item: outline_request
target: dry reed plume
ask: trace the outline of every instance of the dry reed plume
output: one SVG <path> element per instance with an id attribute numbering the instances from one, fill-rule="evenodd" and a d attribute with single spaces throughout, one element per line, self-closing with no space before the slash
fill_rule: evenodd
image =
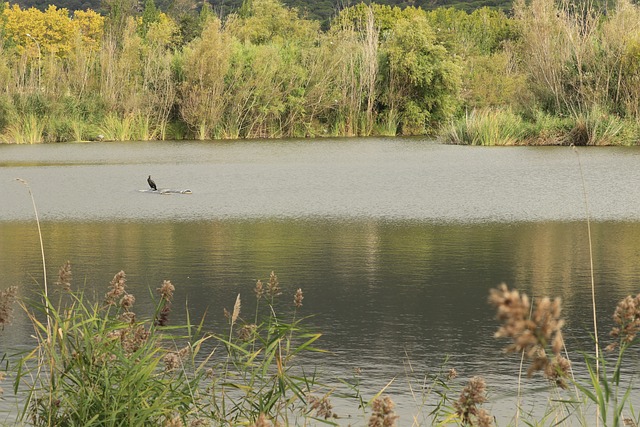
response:
<path id="1" fill-rule="evenodd" d="M 486 385 L 485 380 L 481 377 L 476 376 L 470 379 L 468 383 L 462 391 L 458 400 L 454 404 L 454 409 L 464 425 L 483 427 L 490 427 L 493 423 L 493 419 L 487 411 L 477 407 L 487 401 L 486 392 Z"/>
<path id="2" fill-rule="evenodd" d="M 516 290 L 509 290 L 506 284 L 501 284 L 499 288 L 490 290 L 489 302 L 497 309 L 497 318 L 503 323 L 494 336 L 500 338 L 511 338 L 514 342 L 505 348 L 506 352 L 524 353 L 531 362 L 527 372 L 529 376 L 538 371 L 543 371 L 546 377 L 562 386 L 566 385 L 560 378 L 567 374 L 570 366 L 569 361 L 563 358 L 560 354 L 563 347 L 563 341 L 561 329 L 565 321 L 560 318 L 561 308 L 561 301 L 559 297 L 552 301 L 547 297 L 542 298 L 531 312 L 531 304 L 527 295 Z M 547 355 L 546 348 L 550 348 L 555 357 L 552 361 Z"/>
<path id="3" fill-rule="evenodd" d="M 233 312 L 231 318 L 231 324 L 234 326 L 239 316 L 241 308 L 241 299 L 240 294 L 238 294 L 235 302 Z"/>
<path id="4" fill-rule="evenodd" d="M 252 427 L 271 427 L 272 425 L 264 413 L 260 413 L 259 417 L 258 418 L 255 423 L 250 426 Z"/>
<path id="5" fill-rule="evenodd" d="M 4 330 L 4 326 L 10 323 L 12 315 L 13 310 L 12 305 L 15 300 L 17 293 L 17 286 L 12 286 L 0 292 L 0 326 Z"/>
<path id="6" fill-rule="evenodd" d="M 370 427 L 396 427 L 396 420 L 400 417 L 394 412 L 395 404 L 390 397 L 386 396 L 384 397 L 379 397 L 374 400 L 372 404 L 372 414 L 367 425 Z"/>
<path id="7" fill-rule="evenodd" d="M 156 290 L 160 293 L 162 300 L 169 302 L 173 301 L 173 294 L 175 290 L 175 288 L 173 284 L 168 280 L 164 280 L 163 285 L 159 288 Z"/>
<path id="8" fill-rule="evenodd" d="M 126 280 L 126 275 L 124 271 L 120 271 L 120 272 L 116 274 L 110 283 L 110 289 L 105 295 L 105 305 L 116 305 L 118 300 L 121 296 L 125 294 Z"/>
<path id="9" fill-rule="evenodd" d="M 243 341 L 250 341 L 255 334 L 257 329 L 257 325 L 255 324 L 245 324 L 247 325 L 243 325 L 238 331 L 237 334 L 239 338 Z"/>
<path id="10" fill-rule="evenodd" d="M 264 295 L 264 288 L 263 284 L 261 280 L 257 280 L 255 287 L 255 293 L 258 300 L 260 300 Z"/>
<path id="11" fill-rule="evenodd" d="M 298 288 L 295 295 L 294 296 L 294 304 L 296 308 L 299 308 L 303 306 L 302 301 L 304 298 L 301 288 Z"/>
<path id="12" fill-rule="evenodd" d="M 66 261 L 64 265 L 60 268 L 58 281 L 54 282 L 62 291 L 66 292 L 70 292 L 71 288 L 71 281 L 72 277 L 71 266 L 70 261 Z"/>
<path id="13" fill-rule="evenodd" d="M 174 285 L 168 280 L 164 280 L 163 285 L 159 288 L 156 289 L 161 296 L 161 306 L 154 322 L 156 326 L 166 326 L 168 323 L 169 315 L 171 311 L 171 307 L 173 298 L 173 294 L 175 290 Z"/>
<path id="14" fill-rule="evenodd" d="M 191 352 L 191 348 L 188 345 L 177 351 L 168 352 L 163 358 L 164 363 L 166 372 L 171 372 L 176 370 L 182 367 L 185 359 Z"/>
<path id="15" fill-rule="evenodd" d="M 310 410 L 315 412 L 315 416 L 318 418 L 328 419 L 331 418 L 337 418 L 337 415 L 333 413 L 333 407 L 330 401 L 328 396 L 326 395 L 321 398 L 311 395 L 308 398 L 308 405 Z"/>
<path id="16" fill-rule="evenodd" d="M 269 297 L 273 298 L 280 295 L 281 293 L 278 279 L 276 274 L 272 271 L 270 275 L 270 278 L 268 283 L 267 286 L 266 292 Z"/>
<path id="17" fill-rule="evenodd" d="M 613 320 L 617 326 L 612 328 L 610 335 L 619 341 L 611 344 L 606 349 L 610 351 L 614 349 L 620 344 L 628 344 L 632 342 L 640 329 L 640 293 L 634 297 L 628 296 L 623 299 L 618 303 L 613 316 Z"/>

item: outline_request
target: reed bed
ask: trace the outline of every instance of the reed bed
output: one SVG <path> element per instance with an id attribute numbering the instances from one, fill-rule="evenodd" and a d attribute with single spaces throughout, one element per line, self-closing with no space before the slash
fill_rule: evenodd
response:
<path id="1" fill-rule="evenodd" d="M 284 293 L 275 273 L 255 284 L 252 297 L 257 299 L 256 311 L 244 317 L 242 295 L 237 295 L 229 310 L 225 310 L 227 332 L 205 333 L 203 320 L 175 326 L 171 324 L 173 294 L 178 291 L 168 279 L 157 288 L 153 315 L 144 318 L 135 313 L 136 297 L 128 292 L 126 275 L 122 270 L 113 277 L 100 301 L 90 301 L 82 292 L 73 290 L 70 263 L 62 265 L 49 300 L 43 293 L 37 301 L 18 297 L 16 287 L 0 292 L 0 326 L 10 323 L 12 304 L 16 299 L 31 321 L 38 345 L 4 370 L 1 380 L 6 387 L 9 376 L 23 398 L 17 422 L 26 425 L 161 425 L 165 426 L 246 425 L 258 426 L 339 425 L 349 416 L 350 424 L 376 426 L 421 425 L 498 426 L 487 408 L 491 386 L 480 376 L 458 381 L 456 371 L 443 366 L 439 373 L 419 378 L 408 372 L 408 386 L 417 402 L 413 421 L 400 419 L 386 390 L 393 380 L 373 395 L 364 397 L 356 377 L 331 384 L 322 379 L 322 373 L 302 362 L 305 352 L 324 352 L 315 345 L 322 335 L 304 327 L 302 289 Z M 500 325 L 495 336 L 508 341 L 505 352 L 524 356 L 526 376 L 542 375 L 549 382 L 550 404 L 542 418 L 519 412 L 510 425 L 546 425 L 551 420 L 558 425 L 595 425 L 596 419 L 602 426 L 637 425 L 639 418 L 630 402 L 633 378 L 624 378 L 623 365 L 640 329 L 640 294 L 622 299 L 616 308 L 613 318 L 615 323 L 605 354 L 583 356 L 588 380 L 576 380 L 562 333 L 561 299 L 543 297 L 533 301 L 526 295 L 504 284 L 490 291 L 489 299 Z M 291 296 L 288 313 L 275 312 L 285 294 Z M 336 400 L 340 408 L 354 407 L 357 416 L 334 410 Z"/>
<path id="2" fill-rule="evenodd" d="M 635 120 L 624 119 L 606 112 L 594 105 L 592 109 L 566 117 L 556 116 L 537 110 L 525 113 L 516 113 L 512 110 L 491 108 L 475 109 L 452 122 L 442 133 L 442 137 L 446 142 L 463 145 L 564 145 L 587 146 L 623 145 L 627 146 L 636 144 L 640 137 L 640 129 Z"/>

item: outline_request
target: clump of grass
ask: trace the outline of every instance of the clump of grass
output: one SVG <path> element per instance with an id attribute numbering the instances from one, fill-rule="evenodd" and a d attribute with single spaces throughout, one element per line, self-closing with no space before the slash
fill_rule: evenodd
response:
<path id="1" fill-rule="evenodd" d="M 44 132 L 46 124 L 46 120 L 33 114 L 26 114 L 14 118 L 13 122 L 6 127 L 2 135 L 2 141 L 7 143 L 24 144 L 34 144 L 44 142 Z"/>
<path id="2" fill-rule="evenodd" d="M 462 118 L 452 123 L 445 133 L 445 139 L 454 144 L 473 145 L 514 145 L 522 142 L 527 132 L 526 125 L 522 118 L 509 109 L 482 109 L 480 110 L 474 110 L 467 114 Z"/>
<path id="3" fill-rule="evenodd" d="M 539 109 L 533 109 L 522 116 L 527 124 L 526 134 L 524 138 L 527 143 L 533 145 L 568 145 L 571 143 L 567 139 L 567 135 L 574 126 L 574 120 L 569 117 L 565 117 L 551 114 Z"/>
<path id="4" fill-rule="evenodd" d="M 575 124 L 567 136 L 567 141 L 572 144 L 577 146 L 592 145 L 632 145 L 637 142 L 639 135 L 638 125 L 635 121 L 623 119 L 616 115 L 610 114 L 598 107 L 595 107 L 586 112 L 578 114 L 575 119 Z"/>
<path id="5" fill-rule="evenodd" d="M 127 116 L 121 117 L 115 113 L 109 113 L 104 118 L 101 125 L 99 126 L 100 132 L 104 137 L 104 139 L 112 141 L 126 141 L 134 139 L 133 136 L 133 116 Z"/>
<path id="6" fill-rule="evenodd" d="M 175 291 L 174 285 L 166 279 L 157 290 L 159 297 L 153 317 L 141 318 L 133 311 L 137 300 L 128 290 L 126 273 L 121 271 L 114 275 L 101 302 L 89 302 L 81 292 L 71 290 L 71 265 L 68 261 L 60 269 L 56 285 L 65 295 L 56 307 L 44 295 L 42 301 L 25 303 L 23 307 L 34 325 L 37 347 L 18 362 L 16 388 L 26 389 L 27 399 L 19 420 L 36 426 L 63 425 L 208 425 L 212 422 L 216 425 L 294 425 L 307 419 L 331 419 L 336 416 L 330 403 L 331 389 L 327 390 L 321 398 L 314 397 L 325 388 L 314 375 L 309 376 L 295 362 L 303 352 L 320 351 L 312 345 L 322 334 L 307 331 L 295 314 L 302 308 L 302 289 L 292 292 L 292 320 L 288 322 L 276 312 L 275 301 L 283 292 L 277 275 L 272 272 L 261 294 L 259 284 L 256 295 L 267 303 L 262 307 L 256 306 L 255 322 L 247 323 L 241 317 L 242 299 L 237 295 L 232 311 L 228 314 L 229 334 L 203 334 L 201 322 L 197 325 L 169 326 L 169 315 Z M 38 313 L 45 313 L 51 324 L 50 328 L 41 322 Z M 206 342 L 211 349 L 203 351 Z"/>
<path id="7" fill-rule="evenodd" d="M 38 425 L 155 425 L 167 423 L 178 415 L 183 423 L 195 418 L 194 383 L 200 377 L 196 369 L 189 375 L 164 369 L 161 363 L 172 351 L 169 346 L 174 340 L 149 320 L 138 321 L 133 311 L 135 299 L 126 289 L 124 271 L 114 276 L 103 304 L 88 302 L 81 293 L 71 293 L 71 302 L 61 306 L 47 305 L 53 333 L 40 322 L 36 313 L 44 310 L 40 303 L 32 303 L 32 310 L 25 308 L 34 326 L 38 347 L 19 361 L 17 383 L 27 387 L 28 398 L 20 419 Z M 62 267 L 60 284 L 70 285 L 70 264 Z M 189 341 L 198 346 L 202 340 Z"/>

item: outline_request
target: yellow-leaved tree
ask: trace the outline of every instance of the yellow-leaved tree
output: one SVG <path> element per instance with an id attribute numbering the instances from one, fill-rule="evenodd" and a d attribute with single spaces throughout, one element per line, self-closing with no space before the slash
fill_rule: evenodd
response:
<path id="1" fill-rule="evenodd" d="M 15 4 L 3 10 L 4 24 L 4 34 L 7 39 L 12 41 L 20 53 L 27 51 L 30 57 L 44 56 L 50 53 L 62 58 L 68 56 L 74 47 L 78 36 L 89 47 L 98 47 L 101 39 L 104 25 L 104 18 L 94 11 L 76 11 L 72 20 L 67 9 L 51 5 L 43 12 L 35 8 L 21 9 L 19 5 Z"/>
<path id="2" fill-rule="evenodd" d="M 74 12 L 73 20 L 79 33 L 84 46 L 93 50 L 99 48 L 102 39 L 104 28 L 104 22 L 105 20 L 103 16 L 92 10 L 78 10 Z"/>

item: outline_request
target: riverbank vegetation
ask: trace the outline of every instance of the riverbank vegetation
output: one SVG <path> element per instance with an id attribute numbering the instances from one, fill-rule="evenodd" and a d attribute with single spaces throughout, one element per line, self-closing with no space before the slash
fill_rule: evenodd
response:
<path id="1" fill-rule="evenodd" d="M 139 11 L 134 1 L 112 0 L 104 3 L 105 15 L 90 10 L 73 12 L 51 6 L 45 11 L 0 3 L 0 121 L 0 140 L 7 143 L 28 143 L 97 140 L 124 140 L 256 138 L 395 135 L 433 135 L 458 144 L 573 144 L 577 145 L 636 144 L 640 137 L 640 90 L 640 6 L 621 0 L 606 9 L 584 3 L 547 0 L 516 1 L 510 14 L 484 8 L 469 13 L 451 8 L 426 11 L 418 8 L 360 4 L 343 9 L 327 27 L 274 0 L 246 0 L 238 11 L 219 18 L 207 4 L 199 10 L 160 11 L 151 0 Z"/>

